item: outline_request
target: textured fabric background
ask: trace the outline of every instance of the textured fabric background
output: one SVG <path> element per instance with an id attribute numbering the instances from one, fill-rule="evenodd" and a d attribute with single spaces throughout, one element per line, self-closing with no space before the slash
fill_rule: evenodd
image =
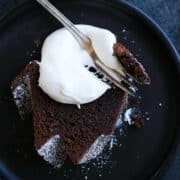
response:
<path id="1" fill-rule="evenodd" d="M 156 21 L 167 34 L 170 38 L 172 42 L 173 42 L 179 53 L 180 53 L 180 0 L 125 0 L 133 4 L 141 9 Z M 180 180 L 180 145 L 175 159 L 170 165 L 169 163 L 169 168 L 167 172 L 165 174 L 163 180 Z M 0 0 L 0 17 L 4 15 L 9 8 L 12 8 L 18 4 L 28 0 Z"/>

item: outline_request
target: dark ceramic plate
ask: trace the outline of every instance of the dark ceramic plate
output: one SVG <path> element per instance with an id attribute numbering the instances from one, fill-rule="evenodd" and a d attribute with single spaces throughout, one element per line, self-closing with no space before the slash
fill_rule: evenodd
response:
<path id="1" fill-rule="evenodd" d="M 37 44 L 37 41 L 43 40 L 49 33 L 62 26 L 36 3 L 31 1 L 20 6 L 8 13 L 9 14 L 0 20 L 0 114 L 1 121 L 0 132 L 0 166 L 1 176 L 10 179 L 20 178 L 27 179 L 67 179 L 111 179 L 147 179 L 159 177 L 167 162 L 171 159 L 176 148 L 179 128 L 178 113 L 180 99 L 178 85 L 180 83 L 179 68 L 179 58 L 173 46 L 168 39 L 155 23 L 137 9 L 123 2 L 111 1 L 112 2 L 96 0 L 92 1 L 76 0 L 66 2 L 67 1 L 54 1 L 56 6 L 75 23 L 82 23 L 95 25 L 109 29 L 117 35 L 119 41 L 125 44 L 137 57 L 144 65 L 149 73 L 152 80 L 151 86 L 141 88 L 139 93 L 142 97 L 141 102 L 139 105 L 142 112 L 148 112 L 150 117 L 150 121 L 146 121 L 144 129 L 136 129 L 130 128 L 126 134 L 118 139 L 123 147 L 114 147 L 108 163 L 101 168 L 93 166 L 94 160 L 85 167 L 71 165 L 67 163 L 62 169 L 54 169 L 43 161 L 36 153 L 33 146 L 33 133 L 31 121 L 21 121 L 16 108 L 11 98 L 10 88 L 10 84 L 12 80 L 23 67 L 27 63 L 34 58 L 38 58 L 39 53 L 32 51 Z M 88 168 L 87 176 L 81 171 L 87 171 Z M 89 171 L 88 167 L 91 167 Z"/>

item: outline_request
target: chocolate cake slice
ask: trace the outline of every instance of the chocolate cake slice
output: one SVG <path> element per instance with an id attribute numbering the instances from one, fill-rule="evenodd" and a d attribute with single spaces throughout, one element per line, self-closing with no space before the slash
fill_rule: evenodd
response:
<path id="1" fill-rule="evenodd" d="M 73 163 L 78 164 L 86 162 L 96 157 L 104 148 L 111 136 L 120 115 L 126 107 L 128 99 L 128 94 L 117 88 L 113 88 L 109 90 L 101 97 L 93 102 L 87 104 L 81 105 L 81 109 L 78 109 L 76 105 L 63 104 L 56 102 L 47 96 L 38 86 L 39 68 L 38 62 L 34 61 L 27 65 L 24 69 L 15 79 L 12 83 L 12 93 L 13 93 L 15 102 L 22 118 L 32 115 L 33 119 L 34 129 L 35 148 L 39 155 L 51 164 L 55 166 L 61 166 L 66 158 L 66 155 Z"/>
<path id="2" fill-rule="evenodd" d="M 130 51 L 120 43 L 117 43 L 113 45 L 114 54 L 118 59 L 119 61 L 122 65 L 129 75 L 133 76 L 137 82 L 144 84 L 150 84 L 150 79 L 148 75 L 145 71 L 144 67 L 140 64 Z"/>

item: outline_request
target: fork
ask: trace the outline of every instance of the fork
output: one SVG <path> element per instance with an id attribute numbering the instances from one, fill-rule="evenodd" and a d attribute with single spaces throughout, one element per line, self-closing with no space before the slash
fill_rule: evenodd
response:
<path id="1" fill-rule="evenodd" d="M 109 67 L 102 62 L 96 53 L 93 47 L 91 39 L 88 37 L 82 32 L 66 17 L 53 5 L 47 0 L 35 0 L 40 4 L 51 14 L 59 21 L 63 24 L 66 29 L 70 32 L 79 43 L 80 44 L 82 48 L 86 49 L 90 56 L 91 56 L 94 63 L 98 70 L 108 79 L 116 86 L 124 91 L 130 95 L 134 96 L 134 92 L 130 89 L 134 89 L 137 90 L 137 88 L 128 80 L 126 71 L 125 70 L 123 71 L 125 75 L 122 74 Z M 129 87 L 127 87 L 128 84 Z"/>

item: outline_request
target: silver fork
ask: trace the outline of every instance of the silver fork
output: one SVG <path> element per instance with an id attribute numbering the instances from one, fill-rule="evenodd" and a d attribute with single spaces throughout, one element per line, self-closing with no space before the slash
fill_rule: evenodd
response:
<path id="1" fill-rule="evenodd" d="M 54 6 L 47 0 L 35 0 L 40 4 L 50 13 L 58 20 L 62 23 L 67 30 L 73 35 L 82 47 L 82 48 L 86 49 L 92 58 L 94 63 L 99 71 L 116 86 L 129 94 L 133 96 L 133 91 L 129 90 L 133 88 L 137 90 L 137 88 L 127 79 L 127 75 L 126 71 L 122 71 L 125 72 L 125 75 L 124 75 L 105 65 L 100 59 L 97 55 L 92 45 L 91 39 L 88 37 L 82 32 L 66 17 Z M 123 82 L 130 87 L 129 88 L 125 86 L 122 82 Z"/>

